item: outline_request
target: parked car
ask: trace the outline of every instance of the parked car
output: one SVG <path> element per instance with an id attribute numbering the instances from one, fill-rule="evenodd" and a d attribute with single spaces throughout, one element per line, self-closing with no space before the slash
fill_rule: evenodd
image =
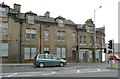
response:
<path id="1" fill-rule="evenodd" d="M 39 67 L 52 66 L 58 66 L 62 67 L 67 64 L 66 60 L 60 58 L 54 55 L 50 54 L 36 54 L 36 56 L 34 58 L 33 64 Z"/>

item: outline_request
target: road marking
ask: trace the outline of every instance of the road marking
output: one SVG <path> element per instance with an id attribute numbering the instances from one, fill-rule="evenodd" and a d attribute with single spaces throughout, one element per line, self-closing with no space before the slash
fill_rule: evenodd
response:
<path id="1" fill-rule="evenodd" d="M 53 72 L 50 74 L 55 74 L 57 72 Z"/>
<path id="2" fill-rule="evenodd" d="M 81 70 L 77 70 L 77 73 L 81 72 L 79 71 Z"/>
<path id="3" fill-rule="evenodd" d="M 19 74 L 17 73 L 13 73 L 13 74 L 6 76 L 9 77 Z"/>
<path id="4" fill-rule="evenodd" d="M 102 71 L 98 68 L 97 69 L 98 71 Z"/>
<path id="5" fill-rule="evenodd" d="M 49 74 L 39 74 L 42 75 L 51 75 Z"/>

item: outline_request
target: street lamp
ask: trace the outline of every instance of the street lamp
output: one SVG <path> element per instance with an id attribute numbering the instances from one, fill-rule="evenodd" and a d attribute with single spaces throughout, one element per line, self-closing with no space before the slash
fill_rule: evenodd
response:
<path id="1" fill-rule="evenodd" d="M 95 30 L 96 22 L 96 11 L 103 6 L 99 6 L 98 8 L 94 9 L 94 48 L 95 46 L 94 51 L 94 56 L 96 52 L 96 28 Z M 96 58 L 96 56 L 93 57 Z M 94 61 L 95 63 L 95 58 Z"/>

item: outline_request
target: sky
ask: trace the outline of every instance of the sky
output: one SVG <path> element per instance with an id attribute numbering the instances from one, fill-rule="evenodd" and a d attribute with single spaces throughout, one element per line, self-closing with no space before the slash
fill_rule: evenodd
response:
<path id="1" fill-rule="evenodd" d="M 43 15 L 48 11 L 50 12 L 50 16 L 55 18 L 56 17 L 61 16 L 67 19 L 69 19 L 73 21 L 74 23 L 79 24 L 84 24 L 87 19 L 92 19 L 94 22 L 94 10 L 96 11 L 95 14 L 95 22 L 96 28 L 102 27 L 105 26 L 105 30 L 106 38 L 105 36 L 105 41 L 107 44 L 109 40 L 114 39 L 114 42 L 117 43 L 118 43 L 118 3 L 120 0 L 0 0 L 1 4 L 3 1 L 4 3 L 12 8 L 14 3 L 22 5 L 21 6 L 21 12 L 23 13 L 31 11 L 37 14 L 38 15 Z M 102 6 L 100 9 L 99 6 Z"/>

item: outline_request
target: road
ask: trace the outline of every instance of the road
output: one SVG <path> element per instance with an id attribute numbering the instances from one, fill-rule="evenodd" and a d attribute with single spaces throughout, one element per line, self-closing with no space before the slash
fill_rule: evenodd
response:
<path id="1" fill-rule="evenodd" d="M 95 64 L 91 63 L 80 64 L 72 63 L 74 64 L 69 64 L 64 67 L 49 67 L 39 68 L 35 67 L 31 64 L 32 65 L 18 66 L 3 66 L 2 69 L 2 73 L 3 71 L 2 76 L 5 77 L 118 77 L 118 70 L 119 70 L 118 68 L 114 69 L 112 69 L 110 68 L 110 64 L 104 63 L 93 63 Z"/>

